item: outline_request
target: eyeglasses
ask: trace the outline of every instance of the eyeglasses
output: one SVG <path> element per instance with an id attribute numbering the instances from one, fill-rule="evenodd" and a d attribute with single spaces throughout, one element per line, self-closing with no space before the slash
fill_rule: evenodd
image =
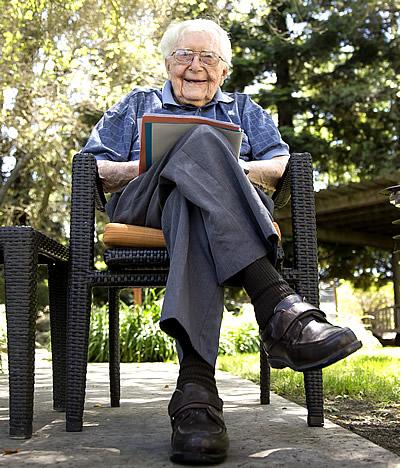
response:
<path id="1" fill-rule="evenodd" d="M 192 50 L 188 49 L 178 49 L 170 55 L 173 56 L 178 63 L 183 64 L 191 64 L 196 54 L 199 58 L 201 63 L 207 66 L 216 66 L 219 62 L 221 60 L 227 63 L 224 59 L 217 54 L 213 52 L 209 51 L 204 51 L 196 52 Z"/>

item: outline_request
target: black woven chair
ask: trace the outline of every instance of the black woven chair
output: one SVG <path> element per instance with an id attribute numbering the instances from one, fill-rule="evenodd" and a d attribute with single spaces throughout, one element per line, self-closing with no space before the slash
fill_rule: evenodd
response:
<path id="1" fill-rule="evenodd" d="M 67 334 L 67 367 L 68 371 L 67 388 L 66 423 L 67 431 L 82 431 L 85 394 L 88 341 L 91 306 L 91 293 L 93 286 L 109 287 L 110 353 L 110 386 L 112 406 L 119 406 L 120 394 L 119 369 L 119 335 L 118 291 L 125 287 L 152 287 L 165 286 L 168 272 L 169 258 L 166 249 L 128 248 L 114 248 L 106 250 L 104 257 L 108 270 L 98 272 L 94 266 L 95 208 L 103 210 L 105 202 L 94 156 L 90 154 L 76 154 L 73 164 L 70 251 L 69 296 Z M 294 267 L 281 270 L 283 275 L 298 293 L 306 297 L 309 302 L 318 306 L 318 277 L 316 243 L 316 228 L 311 156 L 307 153 L 292 154 L 287 169 L 274 198 L 276 209 L 286 204 L 291 196 L 294 256 Z M 303 372 L 308 413 L 308 425 L 313 426 L 323 426 L 323 403 L 322 370 Z M 270 392 L 270 369 L 264 352 L 261 352 L 261 404 L 268 404 Z"/>
<path id="2" fill-rule="evenodd" d="M 68 262 L 68 248 L 30 227 L 21 226 L 17 227 L 0 227 L 0 263 L 4 264 L 7 328 L 9 381 L 9 436 L 17 439 L 30 438 L 32 434 L 33 416 L 35 335 L 35 327 L 37 311 L 37 268 L 39 264 L 48 264 L 48 270 L 53 380 L 53 408 L 58 411 L 65 411 L 66 347 L 66 325 Z"/>

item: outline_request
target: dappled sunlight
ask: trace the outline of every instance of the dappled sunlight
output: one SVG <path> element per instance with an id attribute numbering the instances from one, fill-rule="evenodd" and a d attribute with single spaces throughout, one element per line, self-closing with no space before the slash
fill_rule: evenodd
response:
<path id="1" fill-rule="evenodd" d="M 85 421 L 83 424 L 84 427 L 98 427 L 99 425 L 98 423 L 94 423 Z"/>
<path id="2" fill-rule="evenodd" d="M 265 458 L 272 454 L 273 453 L 281 451 L 290 450 L 294 450 L 294 448 L 290 447 L 282 447 L 280 448 L 270 449 L 254 453 L 249 455 L 249 458 Z"/>

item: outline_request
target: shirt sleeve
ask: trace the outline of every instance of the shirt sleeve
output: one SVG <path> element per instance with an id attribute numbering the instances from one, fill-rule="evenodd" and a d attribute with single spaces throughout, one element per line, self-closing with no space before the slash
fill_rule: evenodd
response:
<path id="1" fill-rule="evenodd" d="M 93 154 L 97 160 L 107 160 L 119 162 L 124 162 L 139 159 L 139 140 L 137 120 L 137 106 L 133 95 L 128 95 L 108 110 L 93 129 L 89 139 L 82 150 L 83 153 L 89 153 Z"/>
<path id="2" fill-rule="evenodd" d="M 260 106 L 254 102 L 251 98 L 247 97 L 243 111 L 242 120 L 242 127 L 248 138 L 251 149 L 252 159 L 257 160 L 263 160 L 272 159 L 273 157 L 289 155 L 289 146 L 283 141 L 279 131 L 269 114 Z"/>

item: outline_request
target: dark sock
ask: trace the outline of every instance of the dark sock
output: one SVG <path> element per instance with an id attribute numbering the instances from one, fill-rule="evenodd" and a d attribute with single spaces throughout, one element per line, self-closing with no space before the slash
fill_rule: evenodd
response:
<path id="1" fill-rule="evenodd" d="M 215 368 L 206 361 L 191 347 L 189 350 L 184 349 L 184 354 L 180 366 L 179 376 L 177 382 L 177 388 L 181 389 L 184 384 L 189 383 L 196 383 L 203 386 L 209 391 L 217 395 L 218 395 L 215 379 Z"/>
<path id="2" fill-rule="evenodd" d="M 257 322 L 260 328 L 264 328 L 272 316 L 276 305 L 288 296 L 295 293 L 294 291 L 277 271 L 267 257 L 264 257 L 251 264 L 242 271 L 242 283 L 244 288 L 249 296 L 254 307 Z"/>

